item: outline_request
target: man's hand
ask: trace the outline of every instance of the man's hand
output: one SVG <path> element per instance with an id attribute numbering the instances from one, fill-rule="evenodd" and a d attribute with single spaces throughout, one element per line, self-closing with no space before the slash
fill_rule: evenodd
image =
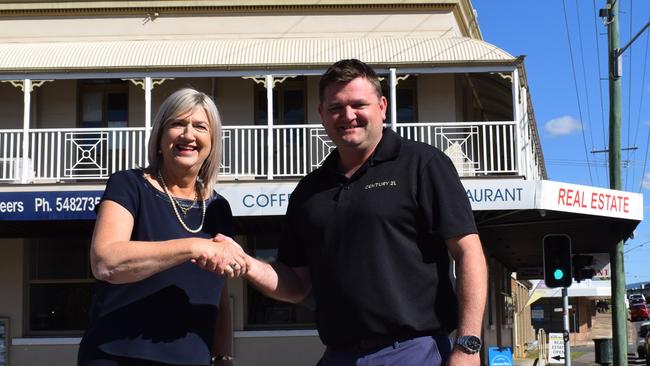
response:
<path id="1" fill-rule="evenodd" d="M 219 234 L 201 248 L 201 253 L 193 260 L 200 268 L 220 274 L 225 274 L 231 277 L 237 277 L 245 275 L 248 271 L 250 264 L 249 256 L 244 251 L 241 246 L 229 237 Z"/>

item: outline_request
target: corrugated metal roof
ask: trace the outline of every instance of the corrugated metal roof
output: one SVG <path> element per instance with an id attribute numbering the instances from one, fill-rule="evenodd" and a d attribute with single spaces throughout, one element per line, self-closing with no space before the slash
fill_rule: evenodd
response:
<path id="1" fill-rule="evenodd" d="M 163 40 L 72 42 L 30 43 L 0 44 L 0 73 L 12 72 L 58 71 L 143 70 L 230 68 L 304 67 L 328 65 L 343 58 L 357 58 L 374 65 L 419 65 L 437 63 L 451 63 L 514 61 L 513 56 L 495 46 L 480 40 L 465 38 L 369 38 L 347 39 L 309 38 L 284 38 L 280 39 L 224 39 L 202 40 Z"/>

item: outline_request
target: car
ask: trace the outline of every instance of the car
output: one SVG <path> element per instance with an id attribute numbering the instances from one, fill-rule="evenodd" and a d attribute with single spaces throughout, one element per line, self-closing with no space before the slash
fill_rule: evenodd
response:
<path id="1" fill-rule="evenodd" d="M 647 340 L 646 339 L 648 335 L 648 331 L 650 330 L 650 322 L 645 322 L 640 325 L 636 345 L 636 351 L 638 358 L 643 359 L 641 358 L 646 358 L 647 350 L 646 344 Z"/>
<path id="2" fill-rule="evenodd" d="M 650 314 L 646 305 L 644 304 L 631 304 L 630 307 L 630 317 L 631 321 L 643 320 L 647 320 L 650 319 Z"/>
<path id="3" fill-rule="evenodd" d="M 634 293 L 636 294 L 630 294 L 629 297 L 629 303 L 632 304 L 646 303 L 646 299 L 644 295 L 639 293 Z"/>
<path id="4" fill-rule="evenodd" d="M 634 294 L 630 294 L 629 297 L 630 300 L 634 298 L 640 298 L 646 301 L 644 294 L 640 293 L 632 293 Z"/>

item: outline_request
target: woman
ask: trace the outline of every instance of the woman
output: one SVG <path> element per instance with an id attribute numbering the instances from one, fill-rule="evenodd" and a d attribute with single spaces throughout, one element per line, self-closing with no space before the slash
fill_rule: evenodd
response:
<path id="1" fill-rule="evenodd" d="M 180 89 L 163 102 L 155 119 L 148 147 L 149 167 L 115 173 L 109 180 L 99 208 L 91 246 L 91 265 L 94 276 L 98 279 L 94 296 L 90 324 L 80 344 L 78 364 L 83 366 L 144 365 L 209 365 L 213 341 L 218 347 L 214 353 L 219 361 L 214 364 L 229 364 L 231 354 L 229 347 L 232 330 L 228 328 L 229 316 L 223 311 L 228 305 L 226 282 L 223 274 L 237 276 L 245 273 L 248 267 L 245 253 L 236 245 L 212 241 L 218 233 L 232 234 L 232 218 L 230 208 L 226 200 L 214 192 L 221 151 L 219 114 L 213 101 L 205 94 L 192 89 Z M 223 305 L 218 318 L 227 322 L 218 327 L 219 332 L 214 340 L 219 305 Z"/>

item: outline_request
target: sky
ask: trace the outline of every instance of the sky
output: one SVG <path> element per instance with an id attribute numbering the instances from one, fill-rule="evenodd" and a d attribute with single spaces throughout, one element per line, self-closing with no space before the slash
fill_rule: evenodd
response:
<path id="1" fill-rule="evenodd" d="M 539 131 L 549 180 L 609 188 L 608 176 L 607 153 L 592 153 L 608 149 L 609 95 L 607 76 L 607 29 L 598 15 L 598 10 L 605 7 L 607 0 L 472 0 L 484 40 L 501 48 L 515 56 L 524 55 L 530 93 Z M 642 33 L 623 54 L 621 147 L 637 147 L 637 149 L 622 151 L 622 190 L 644 194 L 644 217 L 650 218 L 650 157 L 647 157 L 650 132 L 650 76 L 649 29 Z M 626 284 L 650 280 L 650 224 L 646 218 L 636 229 L 634 238 L 625 243 Z M 648 0 L 619 0 L 620 13 L 619 18 L 620 46 L 627 44 L 650 20 L 650 4 Z"/>

